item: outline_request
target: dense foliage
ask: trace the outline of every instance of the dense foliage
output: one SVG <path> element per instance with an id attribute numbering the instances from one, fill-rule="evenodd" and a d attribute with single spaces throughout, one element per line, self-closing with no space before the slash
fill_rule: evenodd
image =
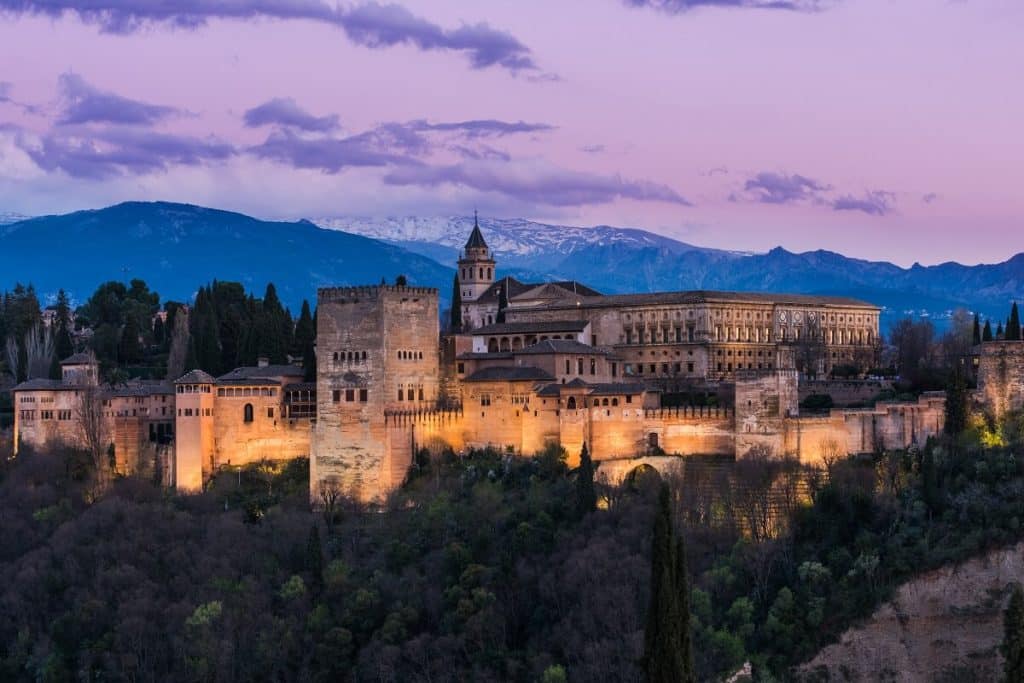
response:
<path id="1" fill-rule="evenodd" d="M 642 470 L 620 488 L 595 480 L 598 510 L 586 512 L 588 497 L 555 449 L 528 460 L 495 453 L 419 455 L 406 485 L 390 499 L 383 515 L 342 499 L 311 512 L 307 495 L 307 467 L 304 461 L 221 472 L 202 496 L 175 497 L 137 478 L 116 481 L 104 498 L 88 506 L 83 500 L 89 460 L 70 452 L 28 454 L 7 466 L 0 493 L 0 679 L 56 681 L 76 679 L 138 680 L 641 681 L 659 476 Z M 696 463 L 667 476 L 672 523 L 685 541 L 694 662 L 698 680 L 724 677 L 749 660 L 758 679 L 780 678 L 888 596 L 895 585 L 920 571 L 1020 538 L 1024 507 L 1024 466 L 1019 458 L 1019 419 L 996 434 L 983 422 L 921 450 L 833 463 L 831 473 L 816 473 L 767 456 L 741 458 L 723 477 Z M 804 494 L 794 499 L 779 483 L 795 475 Z M 761 513 L 770 508 L 786 519 L 765 523 Z"/>

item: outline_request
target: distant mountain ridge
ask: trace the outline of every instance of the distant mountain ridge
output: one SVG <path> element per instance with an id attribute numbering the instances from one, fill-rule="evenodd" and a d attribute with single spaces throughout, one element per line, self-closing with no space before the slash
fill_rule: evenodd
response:
<path id="1" fill-rule="evenodd" d="M 447 296 L 454 271 L 430 259 L 370 238 L 320 228 L 306 221 L 290 223 L 263 221 L 241 214 L 183 204 L 160 202 L 128 202 L 101 209 L 32 218 L 0 227 L 0 288 L 8 289 L 18 282 L 34 284 L 42 299 L 63 287 L 82 303 L 102 281 L 142 278 L 165 299 L 190 300 L 199 286 L 215 279 L 240 281 L 260 297 L 268 282 L 274 282 L 281 300 L 297 314 L 303 298 L 315 304 L 317 286 L 372 284 L 404 274 L 411 284 L 437 286 L 442 283 Z"/>
<path id="2" fill-rule="evenodd" d="M 376 283 L 405 273 L 411 283 L 440 288 L 443 308 L 449 300 L 455 260 L 471 229 L 473 217 L 380 219 L 338 218 L 293 223 L 264 221 L 237 213 L 167 202 L 129 202 L 102 209 L 28 219 L 0 226 L 0 288 L 9 288 L 17 281 L 32 282 L 43 295 L 52 295 L 62 286 L 82 302 L 103 280 L 143 278 L 165 298 L 189 300 L 198 286 L 214 278 L 238 280 L 259 295 L 269 280 L 275 282 L 282 300 L 295 311 L 303 299 L 315 300 L 317 286 Z M 693 289 L 782 292 L 856 297 L 882 306 L 888 322 L 909 312 L 941 320 L 946 311 L 962 306 L 998 321 L 1007 315 L 1010 300 L 1024 301 L 1024 253 L 997 264 L 966 266 L 955 263 L 904 268 L 889 263 L 855 259 L 825 250 L 794 253 L 778 247 L 760 255 L 699 247 L 641 230 L 603 226 L 590 228 L 553 226 L 517 219 L 480 219 L 481 229 L 498 258 L 498 276 L 511 275 L 523 280 L 578 280 L 608 294 Z"/>
<path id="3" fill-rule="evenodd" d="M 885 306 L 887 319 L 910 313 L 939 319 L 948 311 L 962 306 L 994 318 L 1005 316 L 1011 300 L 1024 300 L 1024 254 L 1019 254 L 1000 264 L 968 266 L 952 263 L 904 268 L 891 263 L 851 258 L 824 249 L 796 254 L 779 247 L 760 254 L 700 247 L 642 230 L 601 226 L 587 228 L 549 225 L 522 220 L 480 219 L 480 227 L 497 258 L 500 273 L 527 279 L 576 279 L 609 293 L 699 289 L 717 289 L 847 295 Z M 374 219 L 343 217 L 314 220 L 317 224 L 373 237 L 452 264 L 472 227 L 473 216 L 440 218 L 392 218 Z"/>

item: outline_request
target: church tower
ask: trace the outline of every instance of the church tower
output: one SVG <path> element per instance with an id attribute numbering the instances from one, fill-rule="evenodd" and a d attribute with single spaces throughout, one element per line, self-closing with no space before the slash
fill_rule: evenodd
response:
<path id="1" fill-rule="evenodd" d="M 494 282 L 496 262 L 493 258 L 480 230 L 476 213 L 474 211 L 474 226 L 458 263 L 458 275 L 463 312 L 463 323 L 468 327 L 477 326 L 477 322 L 472 314 L 473 306 Z"/>

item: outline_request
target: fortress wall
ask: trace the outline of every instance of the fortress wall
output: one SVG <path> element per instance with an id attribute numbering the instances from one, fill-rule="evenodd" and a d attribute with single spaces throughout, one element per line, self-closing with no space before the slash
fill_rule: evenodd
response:
<path id="1" fill-rule="evenodd" d="M 980 348 L 977 371 L 978 393 L 980 401 L 987 411 L 997 420 L 1001 420 L 1007 412 L 1024 409 L 1024 341 L 995 341 L 983 343 Z"/>
<path id="2" fill-rule="evenodd" d="M 881 392 L 892 388 L 892 383 L 888 381 L 874 380 L 818 380 L 810 381 L 804 380 L 799 385 L 799 399 L 802 401 L 812 394 L 826 394 L 831 396 L 835 405 L 840 406 L 871 401 Z"/>
<path id="3" fill-rule="evenodd" d="M 283 460 L 310 456 L 310 421 L 306 419 L 282 419 L 281 403 L 281 389 L 277 389 L 275 396 L 223 397 L 218 395 L 215 399 L 213 430 L 214 456 L 214 467 L 225 465 L 240 466 L 264 460 Z M 253 405 L 253 422 L 244 422 L 244 407 L 247 403 Z"/>

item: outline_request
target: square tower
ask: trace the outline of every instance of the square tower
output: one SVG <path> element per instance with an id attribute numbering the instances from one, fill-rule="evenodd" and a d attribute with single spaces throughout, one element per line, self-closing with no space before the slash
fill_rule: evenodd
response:
<path id="1" fill-rule="evenodd" d="M 318 291 L 317 326 L 317 419 L 313 435 L 311 466 L 311 493 L 315 498 L 325 486 L 367 500 L 378 500 L 401 483 L 410 464 L 391 457 L 386 428 L 387 413 L 424 411 L 436 407 L 439 389 L 439 298 L 437 289 L 386 285 L 365 287 L 323 288 Z"/>

